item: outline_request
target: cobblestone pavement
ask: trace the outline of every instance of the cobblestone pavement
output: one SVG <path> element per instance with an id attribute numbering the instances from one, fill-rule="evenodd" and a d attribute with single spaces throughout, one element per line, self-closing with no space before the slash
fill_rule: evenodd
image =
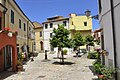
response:
<path id="1" fill-rule="evenodd" d="M 87 55 L 82 55 L 84 56 L 77 58 L 72 56 L 75 54 L 67 55 L 65 55 L 65 60 L 66 64 L 62 65 L 56 63 L 61 61 L 60 60 L 55 58 L 57 56 L 54 54 L 48 54 L 48 61 L 45 61 L 44 58 L 44 53 L 40 53 L 37 57 L 35 57 L 33 62 L 30 61 L 25 65 L 24 66 L 25 71 L 21 72 L 19 72 L 16 74 L 14 74 L 4 79 L 5 80 L 93 80 L 94 76 L 95 77 L 89 67 L 90 65 L 91 67 L 92 63 L 94 60 L 87 59 L 86 56 Z"/>

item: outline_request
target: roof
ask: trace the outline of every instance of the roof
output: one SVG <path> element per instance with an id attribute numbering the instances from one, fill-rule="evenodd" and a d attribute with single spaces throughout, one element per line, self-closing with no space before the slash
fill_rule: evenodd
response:
<path id="1" fill-rule="evenodd" d="M 36 29 L 37 28 L 43 28 L 43 25 L 38 22 L 34 21 L 33 23 Z"/>
<path id="2" fill-rule="evenodd" d="M 19 9 L 22 13 L 30 22 L 30 24 L 31 22 L 34 27 L 35 27 L 32 22 L 25 14 L 16 2 L 15 0 L 12 1 L 15 3 L 15 4 Z"/>
<path id="3" fill-rule="evenodd" d="M 104 29 L 102 28 L 98 28 L 100 29 L 96 29 L 95 31 L 92 32 L 95 33 L 100 32 Z"/>
<path id="4" fill-rule="evenodd" d="M 69 20 L 69 18 L 63 18 L 61 19 L 50 20 L 46 20 L 48 21 L 41 23 L 43 24 L 53 22 L 61 21 L 65 20 Z"/>

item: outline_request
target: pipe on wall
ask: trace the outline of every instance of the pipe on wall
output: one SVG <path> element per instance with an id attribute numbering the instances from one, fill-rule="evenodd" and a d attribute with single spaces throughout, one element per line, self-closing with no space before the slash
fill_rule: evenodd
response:
<path id="1" fill-rule="evenodd" d="M 116 46 L 116 35 L 115 30 L 115 26 L 114 22 L 115 24 L 114 15 L 114 7 L 113 0 L 110 0 L 111 11 L 111 15 L 112 25 L 113 39 L 113 43 L 114 51 L 114 65 L 116 69 L 117 67 L 117 58 L 116 55 L 117 57 Z M 117 72 L 115 75 L 115 80 L 119 80 L 117 78 Z"/>

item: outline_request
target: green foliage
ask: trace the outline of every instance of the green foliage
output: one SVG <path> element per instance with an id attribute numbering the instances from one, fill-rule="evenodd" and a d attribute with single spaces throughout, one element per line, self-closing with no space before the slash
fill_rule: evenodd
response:
<path id="1" fill-rule="evenodd" d="M 95 70 L 95 72 L 99 75 L 103 75 L 103 77 L 104 75 L 103 80 L 112 79 L 114 74 L 116 73 L 117 69 L 113 67 L 109 66 L 111 67 L 108 67 L 104 65 L 102 65 L 100 61 L 96 60 L 93 64 L 93 66 Z"/>
<path id="2" fill-rule="evenodd" d="M 54 27 L 53 34 L 54 34 L 50 40 L 50 44 L 54 47 L 62 47 L 60 48 L 66 47 L 70 47 L 69 43 L 70 44 L 69 34 L 71 33 L 66 29 L 65 29 L 63 25 L 59 25 L 58 28 L 59 29 L 55 29 Z"/>
<path id="3" fill-rule="evenodd" d="M 84 41 L 83 38 L 79 32 L 77 33 L 76 33 L 73 39 L 73 46 L 76 47 L 84 45 Z"/>
<path id="4" fill-rule="evenodd" d="M 66 55 L 67 55 L 68 50 L 67 52 L 66 48 L 64 51 L 63 49 L 63 54 Z"/>
<path id="5" fill-rule="evenodd" d="M 104 79 L 112 79 L 113 78 L 113 74 L 115 74 L 117 70 L 116 69 L 116 68 L 104 66 L 105 67 L 103 67 L 100 69 L 102 74 L 104 75 Z"/>
<path id="6" fill-rule="evenodd" d="M 98 59 L 99 55 L 98 52 L 91 52 L 90 54 L 89 52 L 87 58 L 92 59 Z"/>
<path id="7" fill-rule="evenodd" d="M 64 25 L 60 25 L 59 24 L 58 29 L 55 29 L 54 27 L 53 34 L 54 34 L 50 40 L 50 43 L 52 47 L 56 47 L 60 48 L 61 53 L 62 57 L 62 63 L 64 63 L 64 59 L 63 52 L 62 48 L 67 47 L 72 47 L 71 43 L 72 43 L 70 38 L 69 40 L 69 36 L 70 32 L 65 28 L 64 29 Z M 61 52 L 61 50 L 62 50 L 62 51 Z"/>
<path id="8" fill-rule="evenodd" d="M 86 45 L 90 46 L 94 46 L 94 37 L 90 35 L 88 35 L 87 37 L 86 35 L 85 41 Z"/>
<path id="9" fill-rule="evenodd" d="M 100 40 L 99 39 L 95 41 L 97 45 L 100 45 Z"/>
<path id="10" fill-rule="evenodd" d="M 20 60 L 18 60 L 17 63 L 18 66 L 22 66 L 22 61 Z"/>
<path id="11" fill-rule="evenodd" d="M 22 53 L 18 53 L 18 60 L 24 59 L 24 57 Z"/>
<path id="12" fill-rule="evenodd" d="M 98 74 L 102 74 L 101 69 L 101 68 L 105 67 L 100 63 L 102 62 L 95 61 L 97 62 L 93 63 L 93 67 L 94 67 L 96 73 Z"/>

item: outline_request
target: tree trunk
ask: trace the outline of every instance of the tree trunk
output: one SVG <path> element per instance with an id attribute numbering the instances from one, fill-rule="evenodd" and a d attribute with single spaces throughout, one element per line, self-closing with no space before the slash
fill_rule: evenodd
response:
<path id="1" fill-rule="evenodd" d="M 59 58 L 60 53 L 61 49 L 59 46 L 58 49 L 57 58 Z"/>
<path id="2" fill-rule="evenodd" d="M 64 64 L 64 59 L 63 50 L 63 48 L 61 52 L 62 58 L 62 64 Z"/>

